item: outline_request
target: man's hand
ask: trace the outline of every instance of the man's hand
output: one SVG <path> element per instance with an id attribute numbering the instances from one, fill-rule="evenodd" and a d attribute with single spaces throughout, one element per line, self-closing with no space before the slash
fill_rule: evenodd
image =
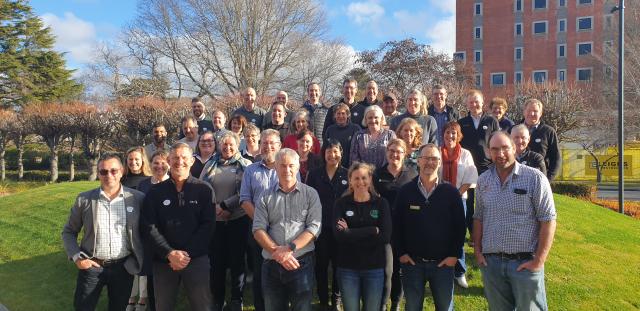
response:
<path id="1" fill-rule="evenodd" d="M 415 263 L 412 259 L 408 254 L 405 254 L 400 257 L 399 258 L 399 262 L 403 264 L 406 264 L 415 265 Z"/>
<path id="2" fill-rule="evenodd" d="M 292 257 L 293 253 L 288 246 L 277 246 L 272 254 L 272 258 L 277 262 L 281 264 L 285 261 L 289 259 L 289 257 Z"/>
<path id="3" fill-rule="evenodd" d="M 531 272 L 535 272 L 539 271 L 544 267 L 544 263 L 536 259 L 532 259 L 534 260 L 527 261 L 520 265 L 517 269 L 518 272 L 522 271 L 525 269 L 530 271 Z"/>
<path id="4" fill-rule="evenodd" d="M 280 263 L 286 270 L 290 271 L 298 269 L 300 266 L 300 265 L 296 258 L 292 256 L 290 256 L 284 261 Z"/>
<path id="5" fill-rule="evenodd" d="M 90 259 L 78 259 L 75 263 L 79 270 L 86 270 L 92 267 L 96 267 L 99 268 L 100 266 L 99 264 L 94 261 Z"/>
<path id="6" fill-rule="evenodd" d="M 168 261 L 169 259 L 169 264 L 171 268 L 175 271 L 181 270 L 185 268 L 190 262 L 190 258 L 187 252 L 179 250 L 172 250 L 167 256 Z"/>
<path id="7" fill-rule="evenodd" d="M 440 267 L 438 268 L 445 266 L 449 267 L 453 267 L 456 265 L 457 259 L 456 257 L 447 257 L 439 263 L 437 267 Z"/>
<path id="8" fill-rule="evenodd" d="M 487 264 L 486 260 L 484 256 L 480 251 L 476 249 L 474 252 L 475 258 L 476 256 L 476 261 L 478 265 L 478 266 L 482 266 L 486 267 L 487 265 Z"/>

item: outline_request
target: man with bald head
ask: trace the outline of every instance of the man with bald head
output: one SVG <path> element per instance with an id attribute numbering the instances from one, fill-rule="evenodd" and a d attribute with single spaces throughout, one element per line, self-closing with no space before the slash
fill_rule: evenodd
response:
<path id="1" fill-rule="evenodd" d="M 520 163 L 540 170 L 546 177 L 546 166 L 543 157 L 539 153 L 532 151 L 528 149 L 528 145 L 530 141 L 530 136 L 528 128 L 524 124 L 520 124 L 511 128 L 511 137 L 514 141 L 516 154 L 516 160 Z"/>
<path id="2" fill-rule="evenodd" d="M 245 117 L 247 121 L 252 123 L 261 129 L 263 125 L 266 112 L 256 104 L 257 95 L 255 89 L 251 87 L 248 87 L 241 93 L 243 102 L 242 106 L 235 110 L 232 115 L 241 115 Z"/>
<path id="3" fill-rule="evenodd" d="M 556 226 L 556 211 L 549 181 L 539 170 L 518 163 L 515 158 L 515 144 L 508 134 L 500 131 L 493 134 L 489 141 L 489 153 L 494 164 L 478 178 L 473 236 L 475 257 L 482 273 L 485 294 L 488 301 L 489 310 L 548 310 L 544 281 L 544 264 L 551 248 Z"/>

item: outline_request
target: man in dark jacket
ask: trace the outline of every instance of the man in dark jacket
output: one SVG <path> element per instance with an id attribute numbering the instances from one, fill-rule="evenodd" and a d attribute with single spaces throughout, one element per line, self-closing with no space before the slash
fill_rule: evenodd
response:
<path id="1" fill-rule="evenodd" d="M 451 106 L 446 104 L 447 95 L 447 91 L 445 87 L 439 84 L 435 84 L 432 88 L 431 100 L 432 104 L 428 108 L 428 114 L 436 120 L 437 128 L 437 134 L 436 138 L 438 146 L 442 146 L 443 140 L 444 126 L 449 122 L 459 120 L 459 113 L 457 109 Z"/>
<path id="2" fill-rule="evenodd" d="M 361 122 L 363 116 L 355 114 L 358 113 L 352 109 L 357 105 L 355 98 L 357 91 L 358 85 L 357 80 L 353 79 L 346 79 L 343 83 L 343 98 L 340 99 L 339 103 L 342 103 L 348 106 L 351 114 L 349 118 L 351 122 L 357 121 L 358 117 Z M 328 110 L 324 123 L 323 128 L 323 138 L 326 133 L 327 129 L 332 125 L 336 123 L 334 117 L 336 104 Z M 358 123 L 359 127 L 362 124 Z"/>
<path id="3" fill-rule="evenodd" d="M 511 137 L 514 141 L 515 146 L 516 150 L 516 161 L 524 165 L 539 169 L 546 177 L 546 167 L 543 156 L 538 153 L 532 151 L 527 148 L 530 141 L 530 136 L 528 128 L 524 124 L 520 124 L 515 126 L 511 130 Z"/>
<path id="4" fill-rule="evenodd" d="M 550 182 L 558 175 L 560 171 L 562 158 L 560 152 L 557 134 L 554 128 L 542 122 L 541 118 L 543 113 L 543 106 L 542 102 L 536 99 L 530 99 L 525 102 L 524 111 L 524 123 L 529 130 L 531 138 L 528 148 L 532 151 L 539 153 L 544 157 L 545 163 L 547 170 L 547 176 Z"/>

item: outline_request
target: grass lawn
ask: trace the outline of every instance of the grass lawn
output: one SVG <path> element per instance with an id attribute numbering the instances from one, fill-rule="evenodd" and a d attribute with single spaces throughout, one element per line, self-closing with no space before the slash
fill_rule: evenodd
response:
<path id="1" fill-rule="evenodd" d="M 559 217 L 555 242 L 546 266 L 546 276 L 548 299 L 551 310 L 640 310 L 640 294 L 640 221 L 583 201 L 563 196 L 555 196 Z M 72 297 L 75 284 L 76 270 L 63 253 L 60 233 L 76 194 L 97 186 L 96 182 L 76 182 L 53 184 L 0 198 L 0 292 L 0 302 L 12 310 L 72 310 Z M 455 302 L 457 310 L 486 310 L 487 306 L 482 291 L 481 275 L 472 259 L 472 252 L 468 247 L 467 252 L 468 263 L 472 267 L 467 275 L 470 285 L 469 289 L 456 288 Z M 424 310 L 432 310 L 433 306 L 429 297 Z M 187 309 L 183 302 L 182 309 Z"/>

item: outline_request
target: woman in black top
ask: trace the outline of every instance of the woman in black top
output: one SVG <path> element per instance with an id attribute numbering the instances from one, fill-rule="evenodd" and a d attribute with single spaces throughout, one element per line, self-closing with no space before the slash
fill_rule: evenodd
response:
<path id="1" fill-rule="evenodd" d="M 300 158 L 299 160 L 300 168 L 299 172 L 303 183 L 306 183 L 307 176 L 308 172 L 320 166 L 321 166 L 322 161 L 320 156 L 312 152 L 314 148 L 314 137 L 312 132 L 307 129 L 303 129 L 296 135 L 297 141 L 297 152 Z"/>
<path id="2" fill-rule="evenodd" d="M 370 164 L 355 162 L 349 170 L 349 192 L 337 201 L 334 208 L 333 229 L 336 241 L 337 250 L 336 255 L 338 280 L 342 295 L 342 300 L 345 311 L 359 311 L 361 298 L 363 302 L 363 311 L 380 311 L 384 284 L 384 271 L 386 260 L 385 245 L 390 242 L 391 232 L 391 214 L 387 200 L 379 196 L 373 188 L 372 177 L 374 168 Z"/>
<path id="3" fill-rule="evenodd" d="M 402 139 L 393 139 L 387 144 L 386 153 L 387 164 L 376 169 L 373 176 L 374 189 L 384 198 L 389 202 L 392 212 L 397 192 L 404 184 L 409 182 L 418 175 L 416 168 L 405 166 L 407 154 L 410 150 Z M 395 311 L 399 309 L 403 294 L 401 280 L 399 272 L 400 268 L 400 264 L 393 254 L 391 245 L 387 243 L 386 248 L 385 285 L 382 302 L 384 306 L 390 297 L 391 299 L 391 310 Z M 414 119 L 407 118 L 401 122 L 400 129 L 405 121 Z"/>
<path id="4" fill-rule="evenodd" d="M 315 269 L 317 288 L 320 304 L 324 308 L 328 308 L 329 291 L 328 288 L 328 268 L 331 263 L 333 273 L 332 292 L 332 304 L 334 311 L 340 301 L 340 293 L 338 286 L 336 274 L 335 256 L 335 240 L 332 231 L 333 208 L 336 201 L 348 188 L 347 169 L 341 166 L 343 151 L 341 144 L 337 140 L 329 139 L 323 146 L 321 154 L 324 155 L 324 162 L 322 166 L 310 171 L 307 177 L 307 184 L 317 191 L 322 205 L 322 227 L 321 234 L 315 242 L 315 250 L 316 262 Z"/>
<path id="5" fill-rule="evenodd" d="M 127 150 L 125 159 L 126 161 L 125 172 L 120 182 L 125 186 L 131 188 L 136 189 L 141 181 L 147 179 L 151 176 L 150 167 L 149 161 L 144 148 L 139 146 L 133 147 Z"/>
<path id="6" fill-rule="evenodd" d="M 200 178 L 201 173 L 205 165 L 208 161 L 214 157 L 216 150 L 216 146 L 215 135 L 212 131 L 207 131 L 199 136 L 194 155 L 195 160 L 190 170 L 191 175 L 196 178 Z"/>

